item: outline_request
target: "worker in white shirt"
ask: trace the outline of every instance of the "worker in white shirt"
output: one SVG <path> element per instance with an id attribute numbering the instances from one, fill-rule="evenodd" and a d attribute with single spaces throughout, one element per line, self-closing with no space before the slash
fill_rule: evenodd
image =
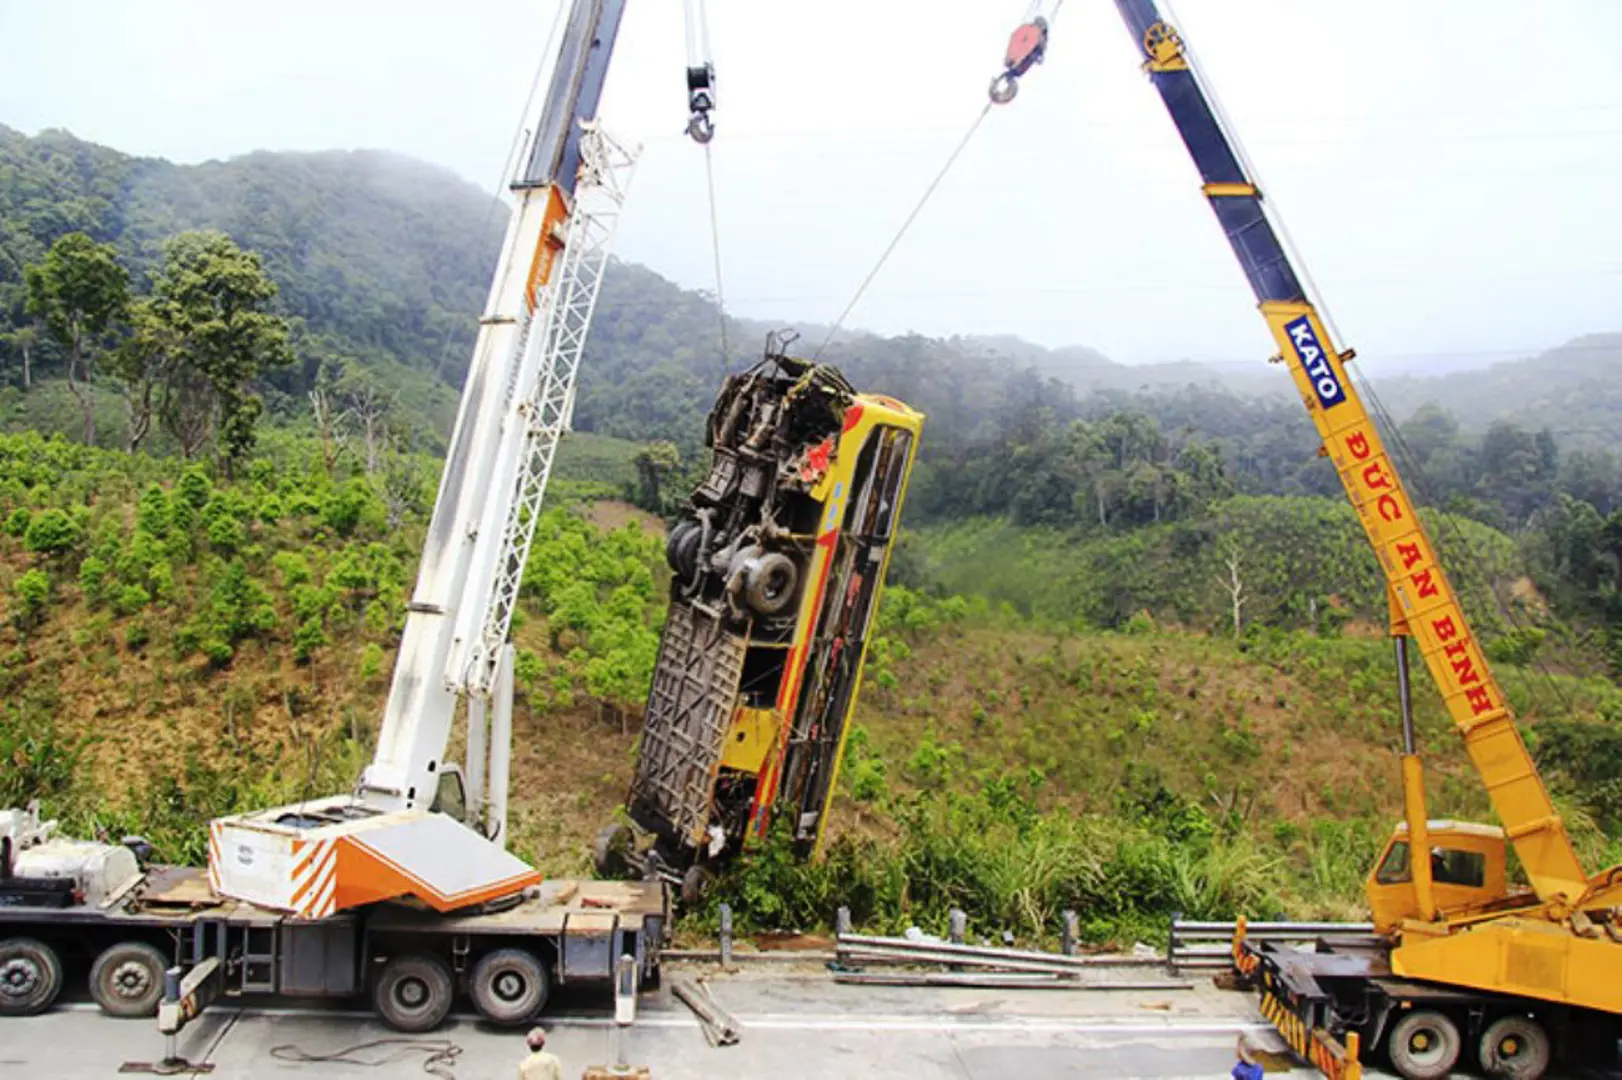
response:
<path id="1" fill-rule="evenodd" d="M 526 1040 L 530 1053 L 521 1063 L 519 1069 L 519 1080 L 563 1080 L 562 1066 L 558 1057 L 544 1049 L 546 1040 L 545 1032 L 537 1026 L 528 1033 Z"/>

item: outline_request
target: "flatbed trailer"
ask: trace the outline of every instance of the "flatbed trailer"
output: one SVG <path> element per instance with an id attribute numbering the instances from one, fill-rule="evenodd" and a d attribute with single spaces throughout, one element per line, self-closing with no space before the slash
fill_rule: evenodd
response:
<path id="1" fill-rule="evenodd" d="M 1296 1053 L 1332 1080 L 1359 1080 L 1363 1061 L 1377 1056 L 1394 1065 L 1403 1075 L 1445 1075 L 1451 1072 L 1450 1059 L 1470 1060 L 1489 1075 L 1536 1075 L 1511 1047 L 1503 1061 L 1484 1061 L 1482 1055 L 1495 1056 L 1504 1040 L 1537 1041 L 1560 1055 L 1553 1064 L 1610 1064 L 1616 1060 L 1622 1021 L 1616 1014 L 1508 992 L 1494 992 L 1406 977 L 1392 971 L 1392 944 L 1382 935 L 1319 937 L 1309 951 L 1280 942 L 1247 940 L 1242 919 L 1233 942 L 1234 965 L 1242 981 L 1259 992 L 1259 1006 Z"/>
<path id="2" fill-rule="evenodd" d="M 82 893 L 66 895 L 58 907 L 21 903 L 0 887 L 0 1015 L 28 1015 L 47 1010 L 73 981 L 86 978 L 92 998 L 112 1016 L 152 1016 L 164 998 L 165 976 L 173 983 L 190 975 L 185 1011 L 188 1018 L 219 997 L 355 998 L 367 995 L 382 1021 L 406 1033 L 432 1030 L 464 993 L 483 1017 L 500 1025 L 526 1024 L 543 1010 L 554 986 L 575 983 L 611 984 L 621 956 L 633 957 L 641 986 L 655 981 L 671 904 L 667 889 L 655 882 L 552 880 L 500 909 L 445 914 L 390 902 L 317 919 L 304 919 L 221 896 L 211 888 L 204 870 L 156 866 L 101 902 L 86 903 Z"/>

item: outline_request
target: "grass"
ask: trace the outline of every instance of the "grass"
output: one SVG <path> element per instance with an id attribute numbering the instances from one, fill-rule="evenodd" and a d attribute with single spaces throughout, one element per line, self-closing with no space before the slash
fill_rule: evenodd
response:
<path id="1" fill-rule="evenodd" d="M 769 843 L 721 884 L 747 927 L 824 928 L 842 903 L 874 929 L 941 928 L 951 906 L 967 908 L 975 932 L 1046 941 L 1065 907 L 1077 909 L 1092 940 L 1156 940 L 1170 914 L 1358 915 L 1362 877 L 1400 811 L 1396 702 L 1389 645 L 1380 637 L 1255 628 L 1240 640 L 1130 617 L 1116 631 L 1021 611 L 983 596 L 943 598 L 892 586 L 881 607 L 823 861 L 803 866 Z M 0 588 L 11 618 L 0 631 L 0 805 L 39 795 L 79 835 L 148 834 L 165 859 L 197 862 L 210 817 L 348 788 L 368 755 L 387 692 L 401 615 L 427 510 L 425 498 L 392 527 L 365 477 L 324 478 L 292 435 L 281 435 L 273 462 L 230 485 L 182 476 L 173 462 L 0 436 Z M 605 493 L 632 467 L 633 443 L 573 438 L 533 553 L 514 636 L 521 660 L 512 785 L 514 849 L 552 876 L 588 873 L 591 838 L 613 815 L 628 785 L 665 580 L 658 521 L 610 499 L 562 510 L 583 491 Z M 1549 683 L 1506 664 L 1498 671 L 1536 746 L 1545 719 L 1570 716 L 1593 725 L 1554 739 L 1574 761 L 1622 720 L 1622 695 L 1607 680 L 1562 674 Z M 1415 694 L 1435 814 L 1482 818 L 1489 809 L 1439 701 L 1421 676 Z M 1622 856 L 1599 823 L 1605 816 L 1556 770 L 1557 795 L 1589 862 Z"/>

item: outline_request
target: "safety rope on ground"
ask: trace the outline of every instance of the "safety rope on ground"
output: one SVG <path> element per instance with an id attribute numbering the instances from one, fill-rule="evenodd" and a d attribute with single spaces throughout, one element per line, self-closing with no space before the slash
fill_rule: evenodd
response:
<path id="1" fill-rule="evenodd" d="M 271 1048 L 270 1056 L 282 1061 L 298 1064 L 327 1064 L 340 1063 L 372 1068 L 393 1064 L 414 1053 L 423 1053 L 422 1068 L 424 1072 L 444 1080 L 456 1080 L 452 1067 L 464 1049 L 447 1039 L 414 1039 L 394 1037 L 374 1040 L 354 1045 L 329 1053 L 312 1053 L 295 1044 L 283 1044 Z M 356 1057 L 363 1051 L 394 1047 L 391 1052 L 376 1058 Z"/>
<path id="2" fill-rule="evenodd" d="M 813 356 L 813 361 L 819 359 L 863 295 L 969 143 L 992 108 L 989 102 L 979 112 L 940 170 L 928 186 L 875 264 L 863 280 Z"/>

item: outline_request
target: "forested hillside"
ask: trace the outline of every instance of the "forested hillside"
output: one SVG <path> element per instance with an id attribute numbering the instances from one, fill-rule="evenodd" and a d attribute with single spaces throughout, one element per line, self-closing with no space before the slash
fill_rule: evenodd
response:
<path id="1" fill-rule="evenodd" d="M 0 805 L 40 794 L 80 832 L 147 832 L 167 858 L 196 858 L 209 816 L 350 784 L 374 739 L 416 556 L 505 211 L 448 172 L 383 153 L 256 154 L 192 167 L 129 157 L 55 131 L 30 138 L 0 126 L 0 426 L 0 686 Z M 972 907 L 977 926 L 1036 934 L 1060 906 L 1083 906 L 1093 937 L 1148 934 L 1167 912 L 1349 914 L 1362 868 L 1399 799 L 1384 595 L 1375 561 L 1283 371 L 1124 366 L 1083 347 L 1048 351 L 1011 337 L 881 337 L 849 331 L 823 353 L 862 388 L 901 396 L 929 416 L 842 782 L 834 854 L 808 870 L 768 852 L 723 886 L 751 926 L 825 921 L 837 895 L 877 925 L 938 920 L 952 903 Z M 623 798 L 663 611 L 662 523 L 703 468 L 702 428 L 720 378 L 757 357 L 768 326 L 734 318 L 724 358 L 714 303 L 637 265 L 612 265 L 582 368 L 577 408 L 514 620 L 520 697 L 514 841 L 548 872 L 583 870 L 590 838 Z M 1622 829 L 1622 462 L 1610 447 L 1622 430 L 1622 335 L 1594 335 L 1542 356 L 1439 379 L 1395 378 L 1381 387 L 1393 452 L 1582 843 L 1597 853 Z M 1434 694 L 1421 682 L 1420 713 L 1443 813 L 1486 811 Z M 806 326 L 809 354 L 827 331 Z"/>

